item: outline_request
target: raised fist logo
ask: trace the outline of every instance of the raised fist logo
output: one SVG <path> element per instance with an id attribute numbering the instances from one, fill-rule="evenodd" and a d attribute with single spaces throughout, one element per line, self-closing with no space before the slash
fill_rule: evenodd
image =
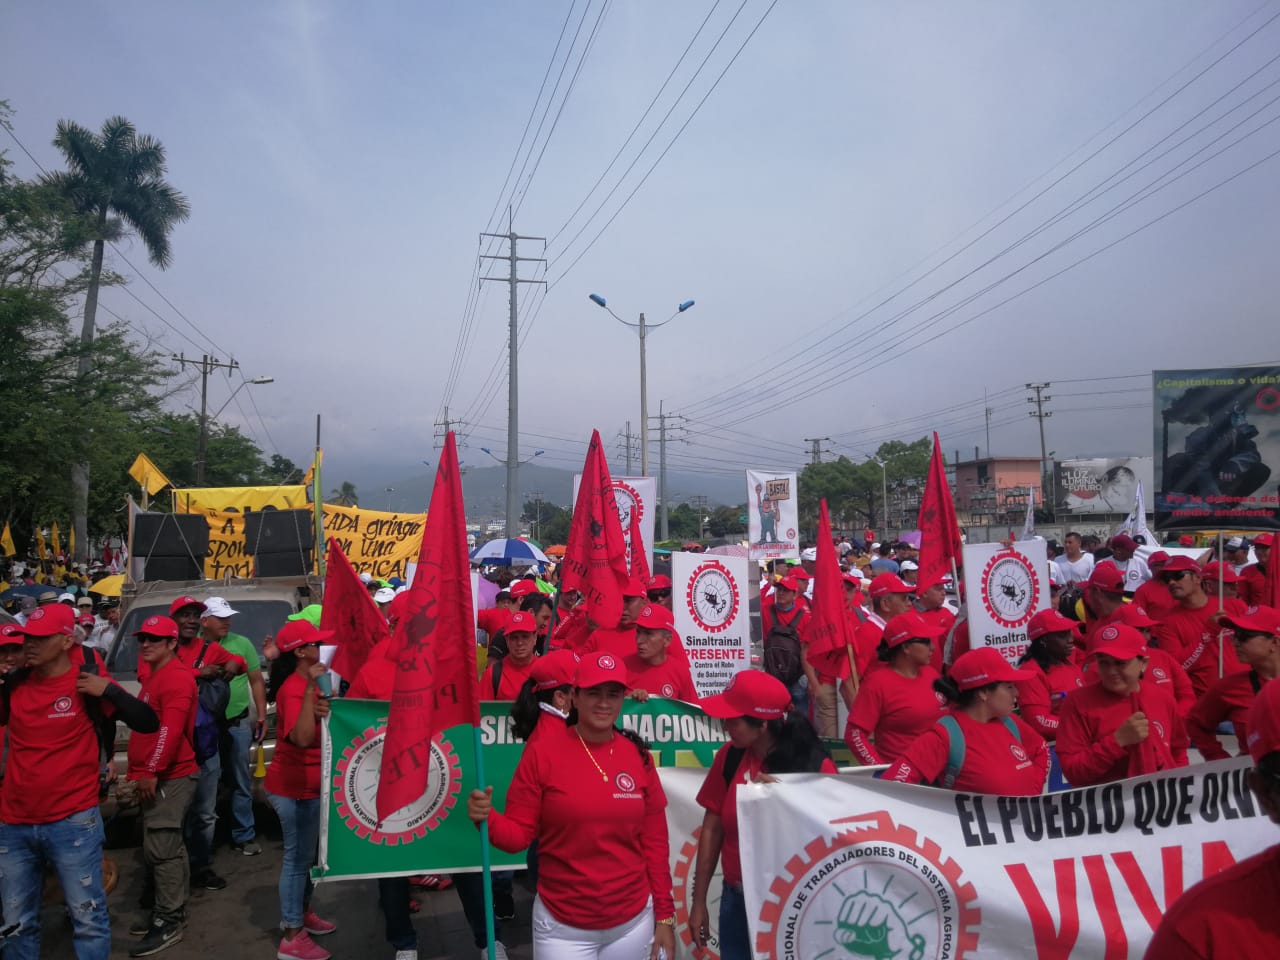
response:
<path id="1" fill-rule="evenodd" d="M 892 904 L 877 894 L 866 891 L 860 891 L 846 897 L 841 906 L 834 935 L 835 939 L 851 956 L 874 958 L 878 960 L 920 960 L 924 956 L 925 940 L 922 936 L 908 933 L 906 923 Z"/>

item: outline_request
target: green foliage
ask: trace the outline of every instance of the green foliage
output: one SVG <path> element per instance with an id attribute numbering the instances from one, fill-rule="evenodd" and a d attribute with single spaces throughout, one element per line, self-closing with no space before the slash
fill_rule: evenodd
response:
<path id="1" fill-rule="evenodd" d="M 567 543 L 572 515 L 572 511 L 546 501 L 539 502 L 530 500 L 523 504 L 522 520 L 530 525 L 531 536 L 544 546 Z"/>
<path id="2" fill-rule="evenodd" d="M 343 481 L 340 486 L 331 491 L 326 501 L 331 504 L 349 507 L 358 505 L 358 493 L 355 485 L 349 481 Z"/>
<path id="3" fill-rule="evenodd" d="M 828 502 L 833 528 L 851 530 L 867 525 L 875 527 L 884 525 L 884 490 L 887 486 L 890 498 L 896 491 L 913 484 L 922 484 L 927 474 L 932 447 L 931 438 L 925 437 L 913 442 L 889 441 L 879 447 L 874 458 L 857 463 L 842 455 L 838 460 L 805 466 L 798 479 L 800 495 L 800 524 L 811 537 L 816 529 L 819 503 L 824 497 Z"/>

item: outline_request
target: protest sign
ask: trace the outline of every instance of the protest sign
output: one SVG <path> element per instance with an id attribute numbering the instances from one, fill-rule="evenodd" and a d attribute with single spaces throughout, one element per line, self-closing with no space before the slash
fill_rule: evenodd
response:
<path id="1" fill-rule="evenodd" d="M 453 727 L 432 740 L 427 788 L 422 797 L 379 826 L 374 804 L 389 706 L 388 702 L 334 699 L 322 738 L 322 821 L 318 879 L 350 879 L 374 876 L 480 871 L 479 836 L 465 813 L 465 798 L 476 785 L 470 726 Z M 721 721 L 706 717 L 697 706 L 652 697 L 643 704 L 627 699 L 620 722 L 650 742 L 658 766 L 709 767 L 716 751 L 726 740 Z M 508 702 L 482 703 L 480 726 L 486 778 L 494 788 L 494 805 L 500 810 L 524 745 L 512 733 Z M 494 868 L 523 868 L 524 854 L 507 854 L 494 850 Z"/>
<path id="2" fill-rule="evenodd" d="M 1054 467 L 1054 505 L 1056 515 L 1094 515 L 1105 514 L 1126 515 L 1133 509 L 1139 485 L 1148 490 L 1152 488 L 1153 462 L 1150 456 L 1106 459 L 1071 459 L 1057 462 Z"/>
<path id="3" fill-rule="evenodd" d="M 1280 529 L 1280 366 L 1153 372 L 1156 527 L 1161 530 Z"/>
<path id="4" fill-rule="evenodd" d="M 1016 541 L 1008 548 L 998 543 L 966 544 L 963 548 L 964 579 L 971 645 L 974 649 L 987 646 L 996 648 L 1013 664 L 1025 654 L 1028 644 L 1026 627 L 1033 614 L 1049 607 L 1048 561 L 1045 540 Z"/>
<path id="5" fill-rule="evenodd" d="M 253 558 L 246 548 L 246 516 L 254 511 L 303 509 L 307 506 L 306 487 L 299 485 L 260 486 L 175 489 L 171 491 L 174 513 L 205 514 L 209 527 L 209 548 L 204 560 L 204 576 L 209 579 L 217 579 L 229 574 L 235 577 L 245 578 L 253 576 Z"/>
<path id="6" fill-rule="evenodd" d="M 749 667 L 750 627 L 748 605 L 748 563 L 746 558 L 717 557 L 676 551 L 672 555 L 673 609 L 676 629 L 688 654 L 693 681 L 701 698 L 720 693 L 736 673 Z"/>
<path id="7" fill-rule="evenodd" d="M 1140 958 L 1165 910 L 1192 884 L 1266 848 L 1276 837 L 1246 786 L 1247 758 L 1236 758 L 1109 784 L 1032 797 L 977 796 L 850 775 L 783 775 L 777 784 L 749 784 L 738 789 L 738 817 L 748 919 L 756 960 L 807 960 L 836 954 L 938 960 L 1075 957 Z M 850 949 L 875 943 L 875 952 Z"/>
<path id="8" fill-rule="evenodd" d="M 322 504 L 325 537 L 336 539 L 357 571 L 366 572 L 379 579 L 398 577 L 407 579 L 407 562 L 418 560 L 426 514 L 407 514 L 369 510 L 358 507 L 346 507 L 330 504 Z"/>
<path id="9" fill-rule="evenodd" d="M 798 489 L 796 472 L 776 473 L 746 470 L 748 516 L 749 558 L 753 560 L 767 560 L 783 558 L 797 558 L 799 554 Z"/>
<path id="10" fill-rule="evenodd" d="M 631 547 L 630 527 L 632 511 L 636 511 L 645 553 L 647 567 L 652 570 L 655 519 L 657 506 L 657 492 L 656 479 L 651 477 L 630 477 L 610 476 L 621 527 L 629 551 Z M 576 473 L 573 480 L 573 501 L 576 505 L 582 473 Z"/>

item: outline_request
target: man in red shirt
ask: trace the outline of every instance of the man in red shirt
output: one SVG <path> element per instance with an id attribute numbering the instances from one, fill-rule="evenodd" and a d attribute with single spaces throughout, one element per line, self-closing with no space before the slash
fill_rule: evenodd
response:
<path id="1" fill-rule="evenodd" d="M 1269 556 L 1273 541 L 1273 534 L 1258 534 L 1253 541 L 1253 550 L 1258 562 L 1249 565 L 1240 571 L 1242 579 L 1239 589 L 1239 596 L 1246 604 L 1256 606 L 1275 606 L 1279 598 L 1273 597 L 1269 577 L 1268 568 Z"/>
<path id="2" fill-rule="evenodd" d="M 1249 669 L 1217 680 L 1195 704 L 1187 720 L 1189 735 L 1206 760 L 1225 759 L 1230 755 L 1218 740 L 1217 731 L 1220 724 L 1228 719 L 1232 722 L 1243 754 L 1247 737 L 1246 718 L 1258 692 L 1280 674 L 1280 612 L 1270 607 L 1250 607 L 1245 614 L 1224 614 L 1221 623 L 1230 630 L 1238 658 Z"/>
<path id="3" fill-rule="evenodd" d="M 634 576 L 623 590 L 623 610 L 618 624 L 614 628 L 596 627 L 590 635 L 589 646 L 591 652 L 608 653 L 620 661 L 635 650 L 635 619 L 642 608 L 648 604 L 647 595 L 647 584 Z"/>
<path id="4" fill-rule="evenodd" d="M 650 604 L 644 607 L 636 619 L 636 651 L 624 658 L 633 694 L 643 692 L 644 696 L 636 697 L 642 700 L 650 695 L 676 699 L 692 703 L 699 702 L 688 663 L 669 654 L 674 634 L 674 620 L 672 612 L 662 605 Z"/>
<path id="5" fill-rule="evenodd" d="M 57 603 L 33 610 L 23 627 L 25 667 L 7 675 L 0 689 L 0 725 L 7 726 L 8 754 L 4 781 L 0 789 L 0 885 L 6 924 L 16 927 L 4 943 L 6 957 L 33 958 L 40 956 L 40 921 L 46 864 L 52 865 L 62 884 L 78 960 L 108 960 L 112 945 L 102 870 L 103 827 L 98 805 L 99 773 L 98 719 L 117 717 L 139 734 L 158 730 L 156 712 L 105 677 L 75 668 L 68 654 L 75 641 L 74 609 Z"/>
<path id="6" fill-rule="evenodd" d="M 673 586 L 671 579 L 665 575 L 659 574 L 651 578 L 647 586 L 647 598 L 651 604 L 656 604 L 664 607 L 668 610 L 672 610 L 673 606 L 672 594 Z"/>
<path id="7" fill-rule="evenodd" d="M 1280 955 L 1280 912 L 1275 909 L 1276 890 L 1280 888 L 1280 843 L 1194 885 L 1167 910 L 1146 951 L 1146 960 L 1201 960 L 1230 957 L 1234 960 L 1269 960 Z M 1280 824 L 1280 683 L 1271 682 L 1262 688 L 1248 716 L 1248 748 L 1255 764 L 1248 781 L 1260 808 L 1274 823 Z"/>
<path id="8" fill-rule="evenodd" d="M 775 624 L 793 629 L 799 638 L 801 646 L 801 664 L 803 676 L 792 683 L 789 688 L 795 710 L 806 718 L 810 717 L 810 699 L 817 696 L 820 682 L 817 672 L 808 660 L 806 634 L 810 614 L 807 603 L 801 596 L 801 586 L 793 576 L 785 576 L 776 582 L 769 604 L 761 603 L 762 635 L 766 649 L 770 643 L 770 636 Z"/>
<path id="9" fill-rule="evenodd" d="M 1201 583 L 1199 565 L 1186 556 L 1175 556 L 1164 566 L 1159 578 L 1167 585 L 1179 608 L 1166 616 L 1159 627 L 1154 628 L 1153 635 L 1157 644 L 1181 661 L 1190 678 L 1197 696 L 1201 695 L 1219 675 L 1219 659 L 1221 655 L 1222 676 L 1241 671 L 1242 667 L 1229 643 L 1224 645 L 1225 630 L 1218 626 L 1213 615 L 1220 610 L 1218 598 L 1205 593 Z M 1233 613 L 1243 612 L 1244 606 L 1238 599 L 1228 599 L 1223 606 L 1226 611 Z"/>
<path id="10" fill-rule="evenodd" d="M 1178 604 L 1172 597 L 1167 586 L 1160 579 L 1161 572 L 1170 559 L 1169 555 L 1162 549 L 1151 554 L 1148 558 L 1148 564 L 1153 576 L 1138 588 L 1134 595 L 1134 602 L 1143 607 L 1151 617 L 1159 621 L 1177 608 Z"/>
<path id="11" fill-rule="evenodd" d="M 183 823 L 200 778 L 192 741 L 196 714 L 196 686 L 194 677 L 177 658 L 178 625 L 169 617 L 151 616 L 136 631 L 140 660 L 150 667 L 139 697 L 159 716 L 159 730 L 153 734 L 136 734 L 129 739 L 127 780 L 135 782 L 142 811 L 143 855 L 150 876 L 154 911 L 129 931 L 144 938 L 129 956 L 151 956 L 181 941 L 189 888 L 189 868 L 183 836 Z"/>
<path id="12" fill-rule="evenodd" d="M 872 612 L 856 630 L 855 655 L 860 679 L 870 670 L 876 668 L 877 649 L 887 621 L 912 609 L 911 597 L 916 588 L 907 584 L 894 573 L 881 573 L 871 581 L 868 592 L 872 602 Z"/>
<path id="13" fill-rule="evenodd" d="M 508 653 L 487 665 L 480 683 L 481 697 L 485 699 L 502 700 L 515 700 L 526 680 L 536 657 L 536 624 L 532 614 L 522 611 L 511 613 L 504 629 Z"/>

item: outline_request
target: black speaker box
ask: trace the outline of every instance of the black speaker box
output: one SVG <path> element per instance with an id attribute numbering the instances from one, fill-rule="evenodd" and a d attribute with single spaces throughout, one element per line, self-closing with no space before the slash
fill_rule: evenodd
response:
<path id="1" fill-rule="evenodd" d="M 153 512 L 140 512 L 135 515 L 132 549 L 134 556 L 139 559 L 178 558 L 193 560 L 198 571 L 200 562 L 208 554 L 209 538 L 209 524 L 204 514 L 173 514 Z M 149 575 L 147 579 L 159 579 Z M 165 579 L 186 579 L 181 577 Z"/>
<path id="2" fill-rule="evenodd" d="M 261 557 L 265 554 L 291 554 L 295 556 L 312 549 L 314 516 L 312 511 L 304 509 L 286 510 L 270 510 L 249 512 L 245 517 L 245 548 L 247 554 Z"/>
<path id="3" fill-rule="evenodd" d="M 303 552 L 283 553 L 261 553 L 255 556 L 256 577 L 289 577 L 306 576 L 312 572 L 312 550 L 308 547 Z"/>

